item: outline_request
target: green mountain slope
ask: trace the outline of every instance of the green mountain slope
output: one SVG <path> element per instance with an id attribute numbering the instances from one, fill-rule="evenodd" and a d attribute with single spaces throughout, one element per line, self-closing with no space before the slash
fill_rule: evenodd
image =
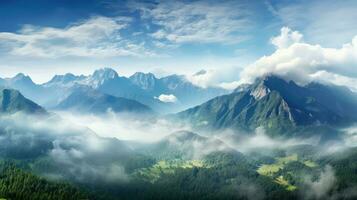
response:
<path id="1" fill-rule="evenodd" d="M 4 199 L 24 199 L 49 200 L 54 199 L 58 200 L 81 199 L 89 199 L 89 195 L 85 192 L 69 184 L 65 183 L 58 183 L 49 181 L 22 170 L 11 164 L 2 164 L 0 171 L 0 197 Z"/>
<path id="2" fill-rule="evenodd" d="M 314 130 L 317 127 L 342 126 L 357 121 L 357 96 L 348 90 L 337 86 L 329 86 L 313 83 L 306 86 L 299 86 L 292 81 L 288 82 L 275 76 L 268 76 L 258 80 L 253 84 L 231 94 L 217 97 L 203 104 L 179 113 L 175 116 L 193 123 L 196 127 L 205 128 L 236 128 L 249 131 L 261 126 L 265 127 L 269 133 L 278 135 L 285 134 L 293 134 L 295 131 L 304 129 L 305 132 L 308 129 Z"/>

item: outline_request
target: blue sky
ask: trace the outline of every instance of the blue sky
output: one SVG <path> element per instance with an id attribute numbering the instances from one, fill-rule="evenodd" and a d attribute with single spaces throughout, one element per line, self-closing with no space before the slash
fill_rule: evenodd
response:
<path id="1" fill-rule="evenodd" d="M 341 48 L 343 44 L 349 43 L 357 33 L 357 1 L 331 1 L 295 0 L 291 1 L 277 0 L 215 1 L 211 0 L 189 1 L 169 1 L 75 0 L 62 0 L 52 1 L 44 0 L 20 1 L 4 0 L 0 2 L 0 77 L 11 76 L 19 72 L 29 74 L 36 82 L 43 82 L 49 79 L 55 74 L 70 72 L 77 74 L 89 74 L 95 69 L 103 67 L 112 67 L 123 75 L 130 75 L 136 71 L 153 72 L 159 75 L 174 73 L 191 74 L 202 69 L 219 71 L 219 76 L 228 82 L 238 80 L 240 72 L 265 55 L 272 55 L 278 47 L 272 44 L 271 39 L 281 33 L 281 28 L 286 27 L 301 34 L 305 43 L 331 48 Z"/>

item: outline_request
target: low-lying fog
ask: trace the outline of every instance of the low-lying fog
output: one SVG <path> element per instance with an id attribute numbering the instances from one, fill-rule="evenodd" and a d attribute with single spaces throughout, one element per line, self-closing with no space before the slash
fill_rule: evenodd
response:
<path id="1" fill-rule="evenodd" d="M 74 178 L 78 181 L 97 181 L 98 179 L 108 181 L 128 181 L 128 175 L 121 161 L 130 157 L 132 149 L 126 147 L 125 140 L 152 143 L 177 131 L 184 130 L 192 131 L 190 126 L 163 118 L 139 118 L 125 114 L 118 115 L 110 112 L 104 115 L 84 115 L 65 112 L 58 112 L 58 116 L 54 115 L 50 117 L 37 117 L 25 115 L 20 113 L 0 116 L 0 153 L 6 155 L 34 156 L 41 155 L 50 158 L 57 164 L 68 170 L 67 175 Z M 196 132 L 201 135 L 222 141 L 230 147 L 243 153 L 248 153 L 252 150 L 263 148 L 272 149 L 276 148 L 283 149 L 298 145 L 310 144 L 317 145 L 319 138 L 314 137 L 306 139 L 274 139 L 266 135 L 263 128 L 257 128 L 253 133 L 245 134 L 228 130 L 218 132 Z M 357 146 L 357 125 L 342 130 L 343 134 L 342 140 L 320 146 L 321 152 L 328 153 L 339 151 L 351 147 Z M 321 173 L 329 174 L 329 179 L 321 179 L 317 182 L 307 178 L 306 183 L 311 191 L 308 195 L 317 195 L 321 197 L 320 191 L 324 192 L 335 180 L 334 169 L 326 167 Z M 203 145 L 199 145 L 191 151 L 203 151 L 205 155 L 209 152 L 217 151 L 217 143 L 210 142 Z M 55 177 L 59 175 L 51 172 L 41 172 L 49 177 Z M 195 155 L 201 155 L 200 152 L 196 152 Z"/>
<path id="2" fill-rule="evenodd" d="M 105 114 L 98 115 L 94 114 L 83 114 L 67 112 L 57 112 L 62 118 L 70 121 L 80 126 L 88 127 L 102 137 L 109 137 L 116 138 L 120 140 L 128 140 L 142 142 L 153 142 L 158 140 L 174 132 L 182 130 L 191 130 L 190 126 L 180 123 L 176 123 L 168 120 L 164 118 L 149 118 L 126 113 L 127 114 L 117 114 L 112 112 L 108 112 Z"/>

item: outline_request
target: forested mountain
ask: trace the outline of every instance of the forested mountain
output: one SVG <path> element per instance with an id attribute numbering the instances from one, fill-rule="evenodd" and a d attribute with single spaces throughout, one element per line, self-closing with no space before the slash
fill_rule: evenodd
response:
<path id="1" fill-rule="evenodd" d="M 90 197 L 89 193 L 74 186 L 70 184 L 61 182 L 61 183 L 51 181 L 41 178 L 23 170 L 10 163 L 1 163 L 0 170 L 0 197 L 3 199 L 18 199 L 41 200 L 67 200 L 89 199 Z"/>
<path id="2" fill-rule="evenodd" d="M 338 127 L 344 125 L 348 125 L 357 121 L 357 95 L 346 88 L 330 85 L 324 85 L 317 83 L 311 83 L 302 87 L 291 81 L 286 81 L 276 76 L 267 76 L 257 80 L 254 84 L 240 88 L 231 94 L 217 97 L 203 104 L 179 113 L 176 115 L 180 118 L 191 122 L 198 127 L 219 128 L 235 128 L 250 131 L 260 126 L 264 127 L 272 134 L 283 135 L 289 135 L 293 134 L 300 129 L 306 131 L 306 128 L 320 128 L 332 126 Z"/>

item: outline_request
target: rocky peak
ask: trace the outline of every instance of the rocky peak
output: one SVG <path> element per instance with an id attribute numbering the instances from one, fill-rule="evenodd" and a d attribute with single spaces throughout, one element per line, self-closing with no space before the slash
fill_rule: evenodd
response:
<path id="1" fill-rule="evenodd" d="M 92 78 L 98 80 L 105 80 L 114 79 L 118 77 L 118 73 L 113 69 L 109 68 L 103 68 L 98 70 L 97 70 L 93 72 Z"/>
<path id="2" fill-rule="evenodd" d="M 143 89 L 150 89 L 154 87 L 157 80 L 154 74 L 150 73 L 147 73 L 137 72 L 129 78 L 135 85 L 137 85 Z"/>

